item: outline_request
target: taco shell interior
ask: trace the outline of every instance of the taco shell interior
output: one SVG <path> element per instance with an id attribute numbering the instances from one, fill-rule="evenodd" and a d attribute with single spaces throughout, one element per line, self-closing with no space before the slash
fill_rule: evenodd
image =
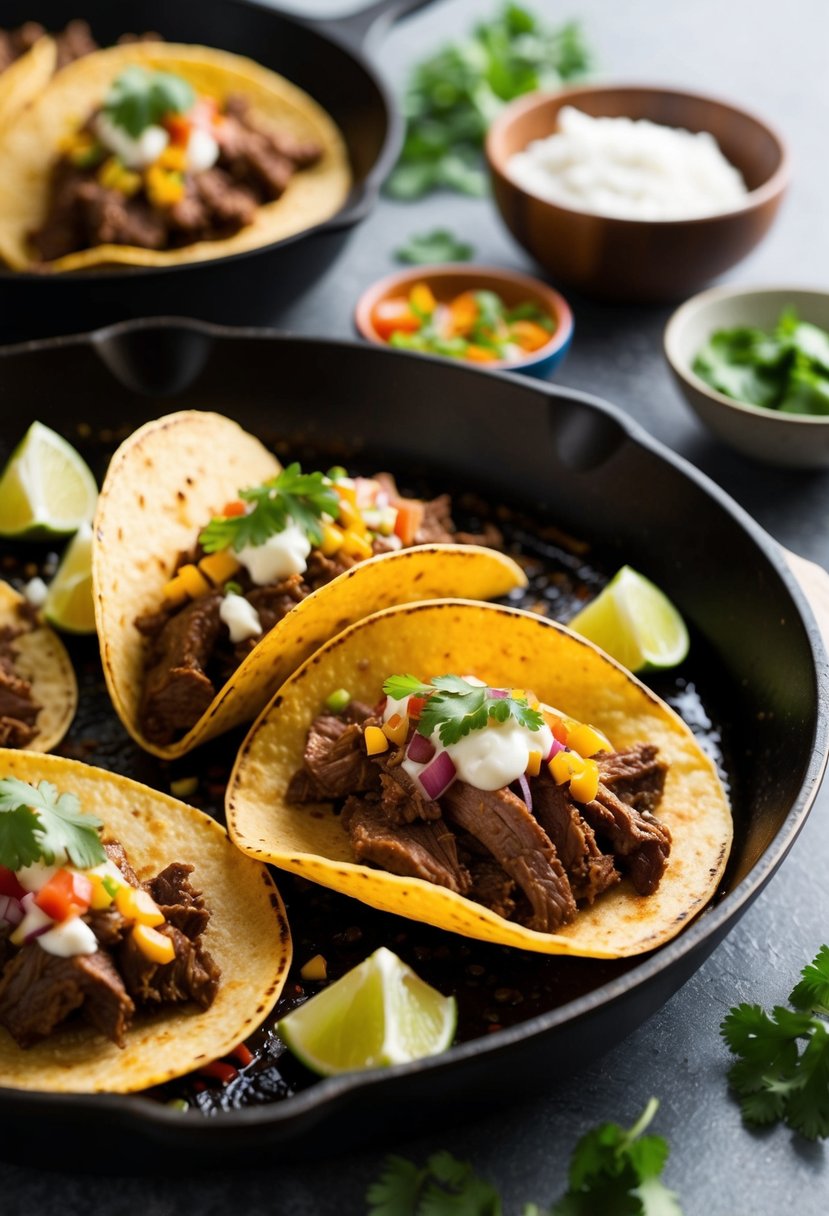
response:
<path id="1" fill-rule="evenodd" d="M 42 93 L 51 79 L 55 69 L 57 58 L 57 45 L 51 37 L 44 36 L 0 74 L 0 136 L 14 122 L 21 112 Z"/>
<path id="2" fill-rule="evenodd" d="M 62 740 L 73 720 L 78 704 L 78 687 L 72 663 L 63 644 L 55 632 L 47 624 L 37 621 L 26 629 L 26 618 L 19 616 L 18 608 L 25 603 L 24 597 L 4 581 L 0 580 L 0 628 L 25 629 L 11 642 L 16 654 L 14 661 L 15 671 L 32 685 L 33 697 L 41 707 L 36 722 L 36 733 L 27 749 L 47 753 Z"/>
<path id="3" fill-rule="evenodd" d="M 52 272 L 77 270 L 105 265 L 168 266 L 230 255 L 282 240 L 327 219 L 344 204 L 352 181 L 344 140 L 332 119 L 311 97 L 279 75 L 246 58 L 209 47 L 147 42 L 112 47 L 86 56 L 64 67 L 52 80 L 13 121 L 0 129 L 0 258 L 15 270 L 47 265 Z M 316 165 L 295 174 L 280 198 L 259 207 L 254 221 L 229 238 L 199 242 L 171 250 L 153 250 L 125 245 L 100 245 L 43 264 L 32 259 L 27 235 L 42 224 L 48 205 L 51 171 L 63 140 L 72 136 L 102 102 L 116 76 L 130 64 L 173 73 L 185 77 L 199 94 L 223 100 L 234 93 L 248 98 L 256 122 L 321 145 L 324 153 Z"/>
<path id="4" fill-rule="evenodd" d="M 446 600 L 387 610 L 368 617 L 330 641 L 291 676 L 253 726 L 239 753 L 227 792 L 226 806 L 229 834 L 244 852 L 379 908 L 470 937 L 545 953 L 609 958 L 639 954 L 664 943 L 680 931 L 712 898 L 725 866 L 733 836 L 729 804 L 713 765 L 679 717 L 632 675 L 591 644 L 557 624 L 530 613 L 487 604 Z M 349 837 L 329 805 L 292 805 L 284 798 L 290 778 L 301 766 L 306 733 L 333 689 L 347 688 L 353 698 L 372 704 L 382 696 L 382 682 L 388 675 L 410 673 L 424 679 L 449 673 L 477 676 L 491 685 L 532 689 L 539 699 L 603 731 L 618 751 L 641 741 L 653 742 L 670 765 L 658 818 L 668 826 L 674 839 L 665 874 L 655 894 L 640 897 L 626 879 L 579 912 L 575 920 L 555 934 L 540 933 L 504 919 L 480 904 L 424 880 L 397 876 L 353 861 Z"/>
<path id="5" fill-rule="evenodd" d="M 126 778 L 62 758 L 0 749 L 0 776 L 14 776 L 26 782 L 50 781 L 61 791 L 77 794 L 84 810 L 95 814 L 105 823 L 105 834 L 121 841 L 140 880 L 154 875 L 174 860 L 194 865 L 193 887 L 203 891 L 211 916 L 203 942 L 222 970 L 214 1004 L 204 1012 L 194 1006 L 171 1007 L 152 1015 L 137 1013 L 122 1050 L 86 1025 L 68 1026 L 26 1051 L 0 1026 L 0 1087 L 53 1092 L 127 1092 L 144 1089 L 184 1074 L 232 1050 L 256 1029 L 276 1002 L 286 978 L 291 957 L 291 940 L 284 908 L 266 868 L 239 853 L 218 823 L 191 807 Z"/>
<path id="6" fill-rule="evenodd" d="M 145 642 L 135 625 L 136 617 L 158 610 L 179 553 L 192 549 L 201 528 L 244 488 L 276 476 L 281 466 L 262 444 L 229 419 L 208 412 L 184 411 L 148 423 L 127 439 L 113 457 L 101 491 L 94 528 L 93 574 L 96 620 L 105 674 L 114 706 L 127 730 L 145 749 L 165 758 L 175 757 L 257 715 L 287 677 L 318 646 L 356 620 L 381 607 L 444 595 L 481 599 L 500 596 L 525 582 L 522 570 L 509 558 L 490 549 L 468 545 L 432 545 L 400 550 L 363 561 L 320 588 L 292 609 L 255 647 L 216 696 L 202 718 L 181 740 L 162 747 L 143 737 L 139 719 L 145 664 Z"/>

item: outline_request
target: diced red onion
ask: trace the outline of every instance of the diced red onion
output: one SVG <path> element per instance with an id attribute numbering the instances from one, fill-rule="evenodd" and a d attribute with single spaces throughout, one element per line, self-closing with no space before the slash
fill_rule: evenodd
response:
<path id="1" fill-rule="evenodd" d="M 522 773 L 518 779 L 520 787 L 521 787 L 522 795 L 529 811 L 532 811 L 533 807 L 533 801 L 530 786 L 526 774 Z"/>
<path id="2" fill-rule="evenodd" d="M 416 763 L 428 763 L 435 756 L 435 747 L 429 738 L 421 734 L 416 730 L 409 744 L 407 752 L 407 758 Z"/>
<path id="3" fill-rule="evenodd" d="M 568 750 L 566 746 L 553 736 L 552 745 L 545 759 L 546 762 L 548 762 L 561 751 Z"/>
<path id="4" fill-rule="evenodd" d="M 430 799 L 434 800 L 440 797 L 452 783 L 456 775 L 456 768 L 447 751 L 438 754 L 436 758 L 420 773 L 419 780 L 426 794 Z"/>
<path id="5" fill-rule="evenodd" d="M 0 897 L 0 924 L 4 924 L 13 928 L 17 926 L 23 918 L 23 910 L 20 902 L 12 896 L 4 895 Z"/>
<path id="6" fill-rule="evenodd" d="M 504 689 L 496 689 L 490 688 L 488 692 L 489 699 L 504 699 L 508 698 L 510 694 L 508 690 Z"/>
<path id="7" fill-rule="evenodd" d="M 27 944 L 34 940 L 50 929 L 54 926 L 54 921 L 50 918 L 43 924 L 30 930 L 26 935 L 24 939 L 24 944 Z M 27 914 L 36 907 L 36 892 L 28 892 L 20 902 L 24 913 Z"/>

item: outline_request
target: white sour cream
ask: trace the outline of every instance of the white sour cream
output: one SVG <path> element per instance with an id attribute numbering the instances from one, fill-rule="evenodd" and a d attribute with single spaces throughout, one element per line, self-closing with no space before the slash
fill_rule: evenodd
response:
<path id="1" fill-rule="evenodd" d="M 134 169 L 144 168 L 154 163 L 165 150 L 169 142 L 169 135 L 165 129 L 156 125 L 151 125 L 145 128 L 138 137 L 132 137 L 122 128 L 113 123 L 102 111 L 95 119 L 95 133 L 103 145 L 118 157 L 127 168 Z"/>
<path id="2" fill-rule="evenodd" d="M 213 167 L 219 156 L 219 145 L 215 138 L 206 130 L 202 127 L 193 127 L 190 132 L 186 150 L 186 164 L 187 170 L 193 173 L 203 172 Z"/>
<path id="3" fill-rule="evenodd" d="M 256 585 L 264 585 L 276 582 L 290 575 L 304 573 L 307 567 L 307 558 L 311 551 L 311 543 L 303 530 L 291 520 L 284 530 L 268 538 L 262 545 L 246 547 L 236 553 L 237 560 L 245 566 Z"/>
<path id="4" fill-rule="evenodd" d="M 97 940 L 93 931 L 78 915 L 59 924 L 43 933 L 36 939 L 38 943 L 46 952 L 59 957 L 69 957 L 94 954 L 98 948 Z"/>
<path id="5" fill-rule="evenodd" d="M 663 220 L 691 218 L 739 206 L 748 191 L 740 174 L 726 159 L 710 132 L 695 133 L 650 122 L 625 118 L 592 117 L 568 105 L 559 112 L 558 132 L 509 157 L 507 174 L 524 189 L 551 202 L 609 216 L 639 220 Z"/>
<path id="6" fill-rule="evenodd" d="M 246 640 L 252 637 L 261 635 L 262 627 L 257 611 L 244 596 L 233 593 L 227 593 L 221 603 L 219 612 L 220 618 L 228 628 L 231 642 L 235 644 Z"/>

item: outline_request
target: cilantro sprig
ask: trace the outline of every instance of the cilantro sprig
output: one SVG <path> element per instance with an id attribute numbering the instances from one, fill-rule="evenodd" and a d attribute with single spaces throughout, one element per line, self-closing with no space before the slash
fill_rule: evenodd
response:
<path id="1" fill-rule="evenodd" d="M 437 228 L 428 232 L 412 234 L 404 245 L 395 250 L 395 257 L 399 262 L 416 265 L 423 265 L 448 261 L 469 261 L 474 255 L 475 250 L 473 245 L 458 238 L 449 229 Z"/>
<path id="2" fill-rule="evenodd" d="M 171 73 L 147 70 L 137 64 L 124 69 L 114 80 L 104 100 L 103 109 L 106 116 L 113 124 L 135 139 L 149 126 L 159 122 L 166 114 L 187 112 L 194 104 L 197 96 L 189 82 L 180 76 Z"/>
<path id="3" fill-rule="evenodd" d="M 823 945 L 811 964 L 802 969 L 801 979 L 788 998 L 794 1009 L 776 1005 L 769 1014 L 758 1005 L 745 1003 L 732 1008 L 721 1026 L 721 1033 L 730 1049 L 738 1058 L 729 1071 L 729 1085 L 739 1097 L 744 1122 L 756 1125 L 767 1125 L 780 1121 L 808 1139 L 829 1138 L 829 966 L 829 946 Z"/>
<path id="4" fill-rule="evenodd" d="M 340 498 L 329 479 L 321 472 L 303 474 L 299 463 L 294 462 L 286 467 L 275 477 L 260 485 L 241 490 L 238 495 L 244 502 L 253 504 L 252 509 L 245 514 L 213 519 L 200 534 L 199 541 L 207 554 L 232 547 L 237 552 L 248 546 L 258 546 L 286 528 L 291 521 L 302 529 L 312 544 L 319 545 L 322 540 L 321 522 L 323 515 L 339 516 Z"/>
<path id="5" fill-rule="evenodd" d="M 48 864 L 66 858 L 79 868 L 88 868 L 107 860 L 98 831 L 104 825 L 96 816 L 82 811 L 78 798 L 70 793 L 60 794 L 53 784 L 43 780 L 35 787 L 16 778 L 8 777 L 0 780 L 0 864 L 14 871 L 42 860 Z"/>
<path id="6" fill-rule="evenodd" d="M 531 730 L 540 730 L 544 721 L 542 714 L 530 706 L 526 697 L 502 696 L 504 690 L 474 684 L 457 675 L 446 674 L 426 683 L 411 675 L 397 675 L 389 677 L 383 684 L 383 691 L 395 700 L 401 700 L 411 696 L 426 698 L 417 726 L 418 732 L 429 738 L 436 729 L 444 746 L 456 743 L 473 730 L 483 729 L 490 719 L 502 723 L 511 718 Z"/>
<path id="7" fill-rule="evenodd" d="M 634 1126 L 628 1130 L 615 1123 L 606 1123 L 589 1131 L 576 1145 L 570 1162 L 568 1191 L 548 1209 L 529 1202 L 522 1207 L 524 1216 L 683 1216 L 679 1200 L 660 1180 L 670 1149 L 662 1136 L 644 1135 L 659 1105 L 653 1097 Z M 382 1175 L 367 1191 L 368 1216 L 503 1216 L 502 1198 L 493 1186 L 475 1174 L 470 1164 L 459 1161 L 446 1151 L 430 1155 L 424 1168 L 396 1155 L 388 1158 Z"/>

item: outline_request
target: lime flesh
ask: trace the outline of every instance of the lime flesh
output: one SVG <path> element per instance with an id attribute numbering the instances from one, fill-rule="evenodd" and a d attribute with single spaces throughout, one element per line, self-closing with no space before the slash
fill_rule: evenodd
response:
<path id="1" fill-rule="evenodd" d="M 46 619 L 58 629 L 75 633 L 95 633 L 95 623 L 91 568 L 92 530 L 88 523 L 83 523 L 67 547 L 59 567 L 48 589 L 43 609 Z"/>
<path id="2" fill-rule="evenodd" d="M 455 998 L 446 997 L 424 982 L 390 950 L 382 947 L 363 962 L 282 1019 L 276 1028 L 293 1053 L 310 1069 L 324 1075 L 404 1063 L 447 1050 L 454 1035 L 457 1018 Z"/>
<path id="3" fill-rule="evenodd" d="M 629 566 L 623 566 L 598 596 L 568 622 L 569 627 L 598 646 L 631 671 L 674 667 L 686 658 L 689 647 L 689 637 L 684 621 L 675 607 L 659 588 Z"/>
<path id="4" fill-rule="evenodd" d="M 10 458 L 0 477 L 0 535 L 9 537 L 44 538 L 72 534 L 81 524 L 91 522 L 97 499 L 97 487 L 91 471 L 76 450 L 61 436 L 41 423 L 34 422 Z"/>

